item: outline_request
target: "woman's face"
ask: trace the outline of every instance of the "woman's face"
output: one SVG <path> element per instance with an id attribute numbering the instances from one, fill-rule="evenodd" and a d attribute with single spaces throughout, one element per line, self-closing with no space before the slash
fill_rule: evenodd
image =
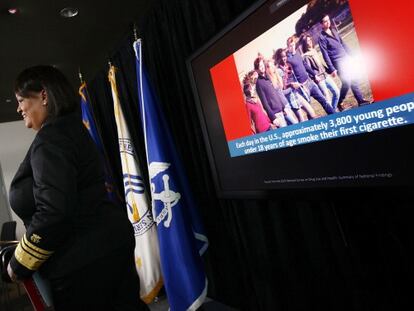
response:
<path id="1" fill-rule="evenodd" d="M 269 72 L 274 73 L 275 71 L 275 67 L 273 61 L 269 61 L 267 64 L 267 69 L 268 67 Z"/>
<path id="2" fill-rule="evenodd" d="M 24 121 L 27 128 L 31 128 L 37 131 L 41 128 L 48 115 L 47 110 L 46 91 L 42 91 L 38 93 L 32 93 L 30 97 L 23 97 L 17 94 L 16 93 L 16 97 L 18 104 L 17 112 L 22 115 Z"/>
<path id="3" fill-rule="evenodd" d="M 307 47 L 309 48 L 313 48 L 313 43 L 311 38 L 309 37 L 306 38 Z"/>
<path id="4" fill-rule="evenodd" d="M 258 73 L 255 71 L 254 71 L 251 76 L 250 81 L 252 83 L 256 83 L 258 77 Z"/>
<path id="5" fill-rule="evenodd" d="M 261 75 L 264 75 L 265 71 L 265 65 L 263 60 L 262 59 L 259 63 L 259 67 L 258 70 Z"/>
<path id="6" fill-rule="evenodd" d="M 288 44 L 288 48 L 289 52 L 293 53 L 294 55 L 296 51 L 296 44 L 294 40 L 291 40 Z"/>
<path id="7" fill-rule="evenodd" d="M 287 56 L 286 52 L 282 52 L 281 54 L 281 58 L 283 66 L 285 63 L 286 65 L 287 60 Z"/>

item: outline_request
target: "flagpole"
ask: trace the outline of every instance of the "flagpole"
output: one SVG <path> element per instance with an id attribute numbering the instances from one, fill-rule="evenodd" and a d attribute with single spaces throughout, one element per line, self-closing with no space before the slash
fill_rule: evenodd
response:
<path id="1" fill-rule="evenodd" d="M 143 90 L 142 77 L 142 62 L 140 61 L 139 64 L 140 64 L 138 69 L 140 78 L 139 81 L 140 84 L 138 92 L 139 98 L 141 105 L 141 111 L 144 134 L 144 140 L 146 156 L 147 164 L 148 169 L 149 167 L 148 146 L 147 141 L 146 126 L 146 122 L 145 105 L 144 98 L 142 90 Z M 142 52 L 141 54 L 142 46 L 142 40 L 137 38 L 135 24 L 134 25 L 134 31 L 135 41 L 133 45 L 135 52 L 136 56 L 139 60 L 143 59 L 142 58 Z M 140 43 L 140 48 L 137 52 L 136 45 L 138 42 Z M 151 186 L 151 178 L 149 174 L 149 183 Z"/>
<path id="2" fill-rule="evenodd" d="M 136 24 L 134 22 L 133 27 L 133 32 L 135 41 L 138 41 L 137 30 Z"/>

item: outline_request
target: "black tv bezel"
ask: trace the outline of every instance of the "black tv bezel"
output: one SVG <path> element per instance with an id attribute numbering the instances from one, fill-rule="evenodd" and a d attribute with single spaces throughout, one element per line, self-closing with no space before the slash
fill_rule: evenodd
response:
<path id="1" fill-rule="evenodd" d="M 290 187 L 277 187 L 269 189 L 257 190 L 247 190 L 243 189 L 237 190 L 232 190 L 224 189 L 220 180 L 214 152 L 212 146 L 206 119 L 197 86 L 194 73 L 192 67 L 192 62 L 216 43 L 251 16 L 255 12 L 267 4 L 273 6 L 278 6 L 277 10 L 287 5 L 287 10 L 291 10 L 301 4 L 302 6 L 309 2 L 309 0 L 302 0 L 298 1 L 286 0 L 275 1 L 272 3 L 268 0 L 260 0 L 253 4 L 218 33 L 187 58 L 186 63 L 187 69 L 199 119 L 208 158 L 216 192 L 219 198 L 228 199 L 236 199 L 240 198 L 249 199 L 258 199 L 280 197 L 288 198 L 294 196 L 299 199 L 309 199 L 316 189 L 320 192 L 327 198 L 333 198 L 345 194 L 349 195 L 349 190 L 358 197 L 362 196 L 367 197 L 385 189 L 391 194 L 396 195 L 407 195 L 407 191 L 411 191 L 412 187 L 404 185 L 366 185 L 360 186 L 355 184 L 349 185 L 322 185 L 314 184 L 308 187 L 304 186 Z M 280 14 L 278 21 L 275 24 L 284 19 L 285 14 Z M 358 134 L 357 136 L 373 135 L 373 133 Z"/>

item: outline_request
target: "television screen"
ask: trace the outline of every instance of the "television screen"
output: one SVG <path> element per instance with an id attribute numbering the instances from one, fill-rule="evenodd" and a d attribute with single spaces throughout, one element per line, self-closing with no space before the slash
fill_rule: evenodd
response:
<path id="1" fill-rule="evenodd" d="M 218 194 L 222 196 L 255 196 L 285 189 L 393 187 L 411 187 L 413 170 L 412 138 L 414 117 L 414 67 L 411 62 L 414 49 L 410 34 L 411 30 L 410 15 L 414 8 L 409 0 L 398 0 L 391 5 L 372 0 L 365 1 L 351 0 L 282 0 L 278 1 L 260 1 L 188 59 L 188 66 Z"/>

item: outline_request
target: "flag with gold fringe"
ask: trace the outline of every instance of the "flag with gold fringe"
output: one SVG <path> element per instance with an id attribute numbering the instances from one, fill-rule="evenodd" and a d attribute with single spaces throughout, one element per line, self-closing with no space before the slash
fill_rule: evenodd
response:
<path id="1" fill-rule="evenodd" d="M 202 305 L 207 293 L 207 281 L 201 256 L 208 247 L 208 241 L 203 229 L 197 210 L 197 206 L 193 197 L 164 116 L 149 83 L 143 68 L 141 53 L 141 39 L 133 43 L 136 56 L 136 65 L 138 89 L 138 96 L 142 122 L 145 138 L 148 166 L 151 188 L 153 214 L 157 224 L 160 249 L 161 265 L 165 287 L 171 311 L 195 311 Z"/>
<path id="2" fill-rule="evenodd" d="M 143 181 L 141 171 L 135 151 L 120 103 L 116 82 L 115 67 L 111 65 L 108 76 L 111 87 L 114 109 L 115 118 L 117 127 L 120 155 L 123 173 L 123 179 L 128 216 L 133 226 L 135 234 L 136 242 L 135 255 L 136 267 L 140 278 L 141 298 L 147 303 L 151 302 L 158 293 L 163 284 L 160 268 L 159 250 L 156 225 L 153 219 L 148 197 L 148 192 Z"/>

